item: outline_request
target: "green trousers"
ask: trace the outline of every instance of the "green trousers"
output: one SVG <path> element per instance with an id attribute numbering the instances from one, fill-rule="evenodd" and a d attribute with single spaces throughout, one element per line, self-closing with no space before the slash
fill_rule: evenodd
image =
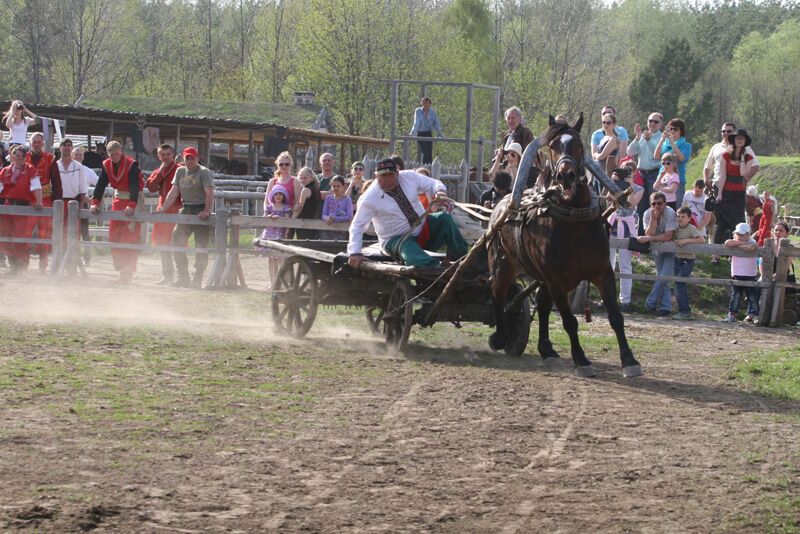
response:
<path id="1" fill-rule="evenodd" d="M 423 249 L 419 244 L 415 236 L 410 236 L 404 239 L 400 236 L 392 237 L 384 246 L 385 250 L 408 266 L 439 266 L 439 260 L 428 255 L 424 250 L 437 251 L 446 246 L 448 260 L 454 260 L 459 259 L 467 253 L 469 246 L 461 234 L 452 216 L 445 212 L 438 212 L 428 215 L 426 219 L 429 227 L 429 238 Z"/>

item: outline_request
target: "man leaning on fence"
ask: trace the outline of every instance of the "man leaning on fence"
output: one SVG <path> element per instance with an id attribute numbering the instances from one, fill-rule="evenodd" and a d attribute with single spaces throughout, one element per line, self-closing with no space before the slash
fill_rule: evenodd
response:
<path id="1" fill-rule="evenodd" d="M 122 211 L 125 216 L 131 217 L 139 204 L 139 194 L 143 187 L 144 181 L 137 161 L 125 155 L 122 145 L 116 141 L 110 141 L 107 146 L 109 158 L 103 161 L 101 175 L 94 189 L 90 212 L 98 215 L 106 187 L 110 186 L 116 190 L 112 204 L 112 211 L 117 212 Z M 120 273 L 117 282 L 124 284 L 129 284 L 136 269 L 138 249 L 111 248 L 114 269 Z M 140 244 L 140 224 L 121 220 L 110 220 L 109 225 L 109 242 L 120 244 Z"/>
<path id="2" fill-rule="evenodd" d="M 177 169 L 172 182 L 172 186 L 164 202 L 155 212 L 160 213 L 167 212 L 179 196 L 184 204 L 178 213 L 184 215 L 195 215 L 204 222 L 211 215 L 214 199 L 214 190 L 213 181 L 209 169 L 199 164 L 197 148 L 189 147 L 183 150 L 184 166 Z M 177 270 L 178 278 L 172 285 L 178 287 L 201 287 L 208 260 L 208 252 L 197 252 L 195 256 L 195 275 L 191 282 L 188 269 L 188 260 L 185 252 L 174 252 L 173 256 Z M 211 227 L 206 224 L 177 224 L 172 235 L 173 246 L 187 247 L 190 235 L 194 234 L 196 248 L 207 249 Z M 225 236 L 217 236 L 218 239 L 225 239 Z"/>
<path id="3" fill-rule="evenodd" d="M 158 149 L 158 156 L 161 163 L 160 167 L 152 173 L 146 182 L 146 186 L 150 192 L 159 192 L 158 208 L 164 205 L 169 192 L 172 188 L 172 181 L 179 166 L 175 159 L 175 153 L 173 147 L 168 144 L 162 144 Z M 151 242 L 157 246 L 170 246 L 172 242 L 172 235 L 176 224 L 170 223 L 154 223 L 151 236 Z M 165 285 L 173 282 L 174 274 L 173 255 L 168 251 L 161 251 L 162 277 L 155 285 Z M 178 213 L 181 207 L 181 200 L 179 196 L 166 213 Z"/>
<path id="4" fill-rule="evenodd" d="M 36 168 L 42 190 L 42 202 L 45 207 L 52 207 L 54 199 L 62 198 L 59 175 L 54 155 L 44 150 L 45 141 L 42 133 L 38 132 L 32 135 L 30 139 L 31 149 L 26 155 L 26 162 Z M 39 239 L 50 239 L 52 235 L 52 218 L 43 217 L 33 221 L 33 225 L 37 228 L 37 235 Z M 40 244 L 33 247 L 39 257 L 39 268 L 42 273 L 46 272 L 48 265 L 48 256 L 51 250 L 51 245 Z"/>

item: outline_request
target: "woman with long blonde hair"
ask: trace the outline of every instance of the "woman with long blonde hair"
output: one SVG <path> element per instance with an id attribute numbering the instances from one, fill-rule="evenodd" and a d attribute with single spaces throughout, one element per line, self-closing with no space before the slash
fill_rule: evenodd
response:
<path id="1" fill-rule="evenodd" d="M 8 111 L 4 113 L 2 120 L 3 124 L 7 127 L 10 133 L 9 145 L 27 144 L 27 133 L 28 127 L 36 122 L 37 116 L 28 110 L 21 100 L 13 100 Z"/>

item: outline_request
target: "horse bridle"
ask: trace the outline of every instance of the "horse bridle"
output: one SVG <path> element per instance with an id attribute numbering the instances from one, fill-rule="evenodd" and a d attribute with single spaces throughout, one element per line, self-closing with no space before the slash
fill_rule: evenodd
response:
<path id="1" fill-rule="evenodd" d="M 563 154 L 554 164 L 551 158 L 550 163 L 551 174 L 554 178 L 559 175 L 558 168 L 564 163 L 571 164 L 577 175 L 579 181 L 587 181 L 585 169 L 582 169 L 580 163 L 573 157 L 567 154 Z"/>

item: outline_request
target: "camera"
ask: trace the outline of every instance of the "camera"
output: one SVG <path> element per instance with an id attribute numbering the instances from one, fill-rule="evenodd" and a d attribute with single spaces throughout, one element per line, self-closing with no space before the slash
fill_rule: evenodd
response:
<path id="1" fill-rule="evenodd" d="M 624 179 L 630 176 L 631 174 L 631 169 L 627 168 L 616 168 L 612 170 L 612 174 L 616 174 L 620 179 Z"/>

